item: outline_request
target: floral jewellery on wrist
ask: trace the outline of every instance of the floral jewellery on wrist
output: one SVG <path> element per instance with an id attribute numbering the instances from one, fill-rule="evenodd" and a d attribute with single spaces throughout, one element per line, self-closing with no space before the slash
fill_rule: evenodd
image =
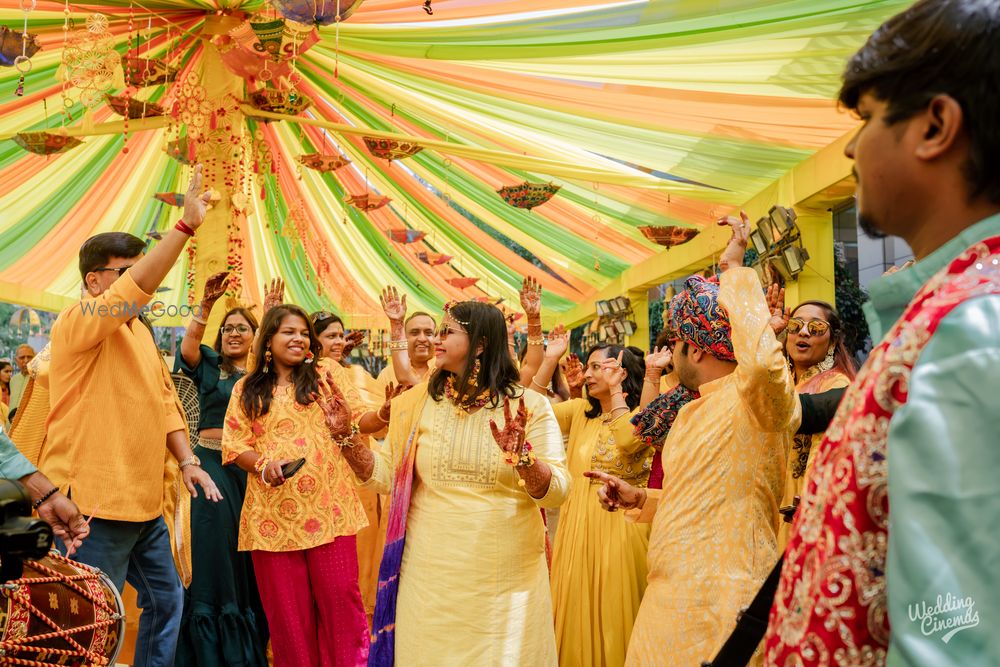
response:
<path id="1" fill-rule="evenodd" d="M 352 422 L 350 431 L 348 435 L 333 438 L 335 444 L 343 448 L 350 448 L 354 446 L 353 438 L 360 432 L 360 426 Z"/>

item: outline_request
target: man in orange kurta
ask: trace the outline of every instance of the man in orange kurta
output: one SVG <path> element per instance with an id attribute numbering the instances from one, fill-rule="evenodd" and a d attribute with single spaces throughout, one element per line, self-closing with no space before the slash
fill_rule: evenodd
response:
<path id="1" fill-rule="evenodd" d="M 162 515 L 164 503 L 164 464 L 172 457 L 178 460 L 184 482 L 193 496 L 198 483 L 210 499 L 219 499 L 217 488 L 189 447 L 185 423 L 149 328 L 140 315 L 204 216 L 209 195 L 200 196 L 201 174 L 197 167 L 186 198 L 184 219 L 145 256 L 145 242 L 127 233 L 107 232 L 88 239 L 80 249 L 80 270 L 87 296 L 61 313 L 51 329 L 50 404 L 46 442 L 38 467 L 92 519 L 89 538 L 77 552 L 76 559 L 103 570 L 120 590 L 126 580 L 137 589 L 141 615 L 134 665 L 172 666 L 182 603 L 182 587 L 174 566 L 168 530 Z"/>

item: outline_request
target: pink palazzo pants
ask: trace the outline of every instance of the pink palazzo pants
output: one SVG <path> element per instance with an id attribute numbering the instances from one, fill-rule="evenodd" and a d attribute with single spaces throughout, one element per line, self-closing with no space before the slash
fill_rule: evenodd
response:
<path id="1" fill-rule="evenodd" d="M 334 542 L 306 550 L 283 552 L 251 551 L 261 598 L 270 630 L 275 667 L 354 667 L 366 665 L 369 648 L 369 631 L 359 588 L 356 536 L 338 536 Z"/>

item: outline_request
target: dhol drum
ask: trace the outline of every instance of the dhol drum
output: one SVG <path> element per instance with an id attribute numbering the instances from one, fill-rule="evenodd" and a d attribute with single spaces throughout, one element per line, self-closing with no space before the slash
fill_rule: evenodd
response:
<path id="1" fill-rule="evenodd" d="M 39 561 L 24 561 L 24 573 L 22 578 L 0 585 L 4 600 L 0 600 L 0 665 L 22 665 L 29 667 L 113 665 L 121 648 L 125 630 L 124 605 L 116 587 L 104 573 L 97 569 L 68 559 L 54 551 Z"/>

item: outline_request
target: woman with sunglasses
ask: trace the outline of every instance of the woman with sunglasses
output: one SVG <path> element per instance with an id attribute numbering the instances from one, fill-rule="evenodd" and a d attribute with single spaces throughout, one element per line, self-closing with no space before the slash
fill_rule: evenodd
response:
<path id="1" fill-rule="evenodd" d="M 849 386 L 856 374 L 856 367 L 844 344 L 844 332 L 842 322 L 832 305 L 823 301 L 804 301 L 792 311 L 785 327 L 784 351 L 793 373 L 797 392 L 801 394 L 813 394 Z M 791 516 L 805 485 L 805 479 L 812 462 L 812 454 L 824 436 L 820 433 L 815 435 L 796 435 L 789 456 L 782 507 L 785 519 L 779 527 L 778 548 L 783 551 L 787 543 Z M 776 307 L 777 290 L 768 292 L 772 312 L 781 312 L 780 304 Z"/>
<path id="2" fill-rule="evenodd" d="M 434 340 L 437 369 L 429 380 L 393 399 L 387 446 L 378 455 L 362 445 L 343 450 L 358 479 L 384 493 L 392 490 L 385 550 L 381 566 L 370 665 L 384 667 L 394 665 L 555 665 L 557 661 L 543 523 L 539 508 L 560 505 L 571 486 L 559 429 L 547 398 L 518 385 L 519 373 L 508 351 L 506 321 L 501 311 L 493 305 L 469 301 L 449 304 Z"/>
<path id="3" fill-rule="evenodd" d="M 257 320 L 246 308 L 233 308 L 225 314 L 212 347 L 202 345 L 207 321 L 216 302 L 225 292 L 228 274 L 224 272 L 210 277 L 206 283 L 200 309 L 189 325 L 182 341 L 177 366 L 197 386 L 199 401 L 199 430 L 194 452 L 222 493 L 223 500 L 215 504 L 200 496 L 191 500 L 192 580 L 186 592 L 175 664 L 198 667 L 220 667 L 231 665 L 266 667 L 267 626 L 249 554 L 238 552 L 238 526 L 247 483 L 247 473 L 232 466 L 222 466 L 221 440 L 224 418 L 235 383 L 245 375 L 252 341 L 257 329 Z"/>

